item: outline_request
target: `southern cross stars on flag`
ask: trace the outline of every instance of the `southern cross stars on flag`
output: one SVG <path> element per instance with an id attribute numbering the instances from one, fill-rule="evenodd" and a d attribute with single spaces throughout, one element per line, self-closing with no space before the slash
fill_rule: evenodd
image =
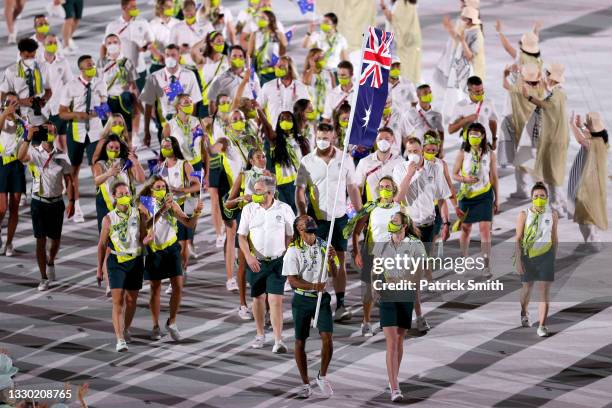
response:
<path id="1" fill-rule="evenodd" d="M 309 12 L 314 12 L 315 3 L 314 0 L 297 0 L 297 3 L 299 7 L 302 14 L 305 14 Z"/>
<path id="2" fill-rule="evenodd" d="M 349 143 L 355 145 L 370 147 L 374 144 L 382 116 L 388 92 L 388 80 L 389 72 L 392 61 L 391 50 L 394 34 L 383 31 L 370 26 L 365 34 L 362 61 L 361 73 L 352 122 Z"/>

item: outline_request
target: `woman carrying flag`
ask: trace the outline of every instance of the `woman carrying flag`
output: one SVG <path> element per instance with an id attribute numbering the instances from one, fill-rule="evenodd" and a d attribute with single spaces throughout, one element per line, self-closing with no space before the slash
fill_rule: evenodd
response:
<path id="1" fill-rule="evenodd" d="M 200 193 L 200 180 L 194 176 L 195 173 L 191 164 L 184 157 L 177 140 L 175 137 L 168 136 L 163 138 L 161 144 L 161 153 L 164 160 L 161 166 L 160 174 L 169 186 L 175 202 L 178 203 L 182 210 L 191 213 L 193 209 L 196 198 L 191 195 Z M 177 236 L 181 250 L 182 266 L 185 273 L 189 256 L 189 241 L 192 241 L 194 236 L 194 230 L 179 223 L 178 225 Z"/>
<path id="2" fill-rule="evenodd" d="M 173 199 L 168 183 L 161 176 L 155 175 L 149 184 L 143 188 L 139 196 L 139 205 L 141 214 L 147 222 L 155 215 L 152 229 L 149 233 L 148 254 L 146 258 L 144 279 L 151 281 L 150 306 L 153 323 L 151 335 L 151 340 L 160 340 L 162 335 L 159 323 L 161 288 L 161 281 L 169 278 L 172 286 L 172 293 L 170 299 L 170 315 L 166 322 L 166 328 L 174 341 L 181 341 L 181 336 L 176 323 L 176 318 L 181 301 L 183 280 L 183 271 L 181 263 L 180 247 L 178 243 L 177 221 L 188 228 L 195 228 L 204 204 L 199 199 L 192 215 L 188 217 Z"/>
<path id="3" fill-rule="evenodd" d="M 202 91 L 202 97 L 203 117 L 209 116 L 209 106 L 208 91 L 211 83 L 221 74 L 225 72 L 229 69 L 229 58 L 224 54 L 225 46 L 225 40 L 223 35 L 218 31 L 211 31 L 204 39 L 194 45 L 191 50 L 191 55 L 197 69 Z"/>
<path id="4" fill-rule="evenodd" d="M 275 78 L 274 68 L 278 59 L 285 54 L 288 43 L 284 33 L 278 28 L 276 16 L 271 10 L 264 10 L 259 15 L 257 19 L 257 24 L 258 30 L 251 34 L 248 47 L 248 55 L 254 59 L 256 71 L 260 81 L 261 87 L 267 82 Z"/>
<path id="5" fill-rule="evenodd" d="M 121 141 L 128 146 L 128 150 L 133 150 L 131 139 L 126 127 L 126 123 L 122 115 L 118 114 L 113 114 L 111 113 L 107 122 L 101 133 L 99 142 L 96 146 L 93 156 L 93 161 L 95 164 L 98 160 L 103 147 L 108 137 L 112 134 L 118 136 Z"/>

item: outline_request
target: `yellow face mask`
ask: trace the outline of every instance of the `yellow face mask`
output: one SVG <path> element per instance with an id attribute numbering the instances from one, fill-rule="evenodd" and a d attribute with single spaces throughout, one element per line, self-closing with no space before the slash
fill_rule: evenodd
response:
<path id="1" fill-rule="evenodd" d="M 282 130 L 287 131 L 293 129 L 293 122 L 289 121 L 280 121 L 279 125 Z"/>
<path id="2" fill-rule="evenodd" d="M 400 74 L 401 74 L 401 70 L 399 69 L 391 69 L 389 74 L 391 78 L 399 78 Z"/>
<path id="3" fill-rule="evenodd" d="M 140 12 L 141 11 L 137 8 L 133 8 L 128 11 L 129 16 L 134 18 L 138 16 L 139 16 Z"/>
<path id="4" fill-rule="evenodd" d="M 189 115 L 193 114 L 194 110 L 194 108 L 193 104 L 189 104 L 191 105 L 183 106 L 181 107 L 181 111 L 188 115 Z"/>
<path id="5" fill-rule="evenodd" d="M 348 126 L 348 121 L 341 121 L 341 120 L 338 122 L 341 128 L 347 128 Z"/>
<path id="6" fill-rule="evenodd" d="M 163 11 L 164 16 L 171 17 L 173 17 L 175 15 L 174 10 L 173 8 L 165 8 Z"/>
<path id="7" fill-rule="evenodd" d="M 125 195 L 116 199 L 117 205 L 128 206 L 130 205 L 132 201 L 132 197 L 129 195 Z"/>
<path id="8" fill-rule="evenodd" d="M 236 121 L 231 124 L 232 128 L 237 131 L 244 131 L 246 127 L 246 125 L 245 121 Z"/>
<path id="9" fill-rule="evenodd" d="M 166 189 L 162 189 L 158 190 L 152 190 L 152 196 L 158 200 L 161 200 L 165 198 L 166 194 Z"/>
<path id="10" fill-rule="evenodd" d="M 174 153 L 172 148 L 162 148 L 161 151 L 163 157 L 166 158 L 173 156 Z"/>
<path id="11" fill-rule="evenodd" d="M 113 160 L 119 157 L 119 152 L 115 151 L 107 150 L 106 151 L 108 159 Z"/>
<path id="12" fill-rule="evenodd" d="M 256 193 L 252 194 L 252 201 L 255 203 L 260 204 L 264 202 L 265 196 L 264 194 L 254 194 Z"/>
<path id="13" fill-rule="evenodd" d="M 219 104 L 219 112 L 226 113 L 228 113 L 230 110 L 230 103 L 222 103 L 224 104 Z"/>
<path id="14" fill-rule="evenodd" d="M 35 29 L 37 33 L 42 34 L 47 34 L 49 31 L 49 26 L 48 24 L 44 24 L 44 25 L 37 26 Z"/>
<path id="15" fill-rule="evenodd" d="M 424 152 L 423 155 L 425 159 L 426 160 L 430 161 L 434 161 L 436 157 L 436 154 L 432 153 Z"/>
<path id="16" fill-rule="evenodd" d="M 125 128 L 123 125 L 113 125 L 111 128 L 112 133 L 116 134 L 117 135 L 121 135 L 123 132 Z"/>
<path id="17" fill-rule="evenodd" d="M 51 54 L 55 54 L 56 53 L 58 49 L 58 45 L 56 44 L 50 44 L 45 46 L 45 51 Z"/>
<path id="18" fill-rule="evenodd" d="M 393 197 L 393 192 L 392 190 L 384 189 L 380 189 L 379 193 L 380 197 L 385 199 L 389 199 Z"/>
<path id="19" fill-rule="evenodd" d="M 185 22 L 189 25 L 193 25 L 196 21 L 196 17 L 194 15 L 193 17 L 185 18 Z"/>

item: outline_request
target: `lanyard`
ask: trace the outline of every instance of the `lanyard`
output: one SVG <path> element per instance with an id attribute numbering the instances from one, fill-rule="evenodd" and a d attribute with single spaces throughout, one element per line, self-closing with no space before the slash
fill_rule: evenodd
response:
<path id="1" fill-rule="evenodd" d="M 295 80 L 292 80 L 293 89 L 292 90 L 292 96 L 294 100 L 296 97 L 296 85 Z M 277 79 L 277 90 L 280 94 L 281 86 L 281 78 Z M 285 88 L 287 88 L 283 86 L 285 85 L 282 86 Z"/>
<path id="2" fill-rule="evenodd" d="M 129 26 L 132 20 L 131 20 L 126 23 L 128 24 L 126 24 L 117 32 L 117 36 L 120 36 Z"/>
<path id="3" fill-rule="evenodd" d="M 429 129 L 434 130 L 432 126 L 429 123 L 422 111 L 423 110 L 417 110 L 420 116 L 423 120 L 425 124 Z"/>

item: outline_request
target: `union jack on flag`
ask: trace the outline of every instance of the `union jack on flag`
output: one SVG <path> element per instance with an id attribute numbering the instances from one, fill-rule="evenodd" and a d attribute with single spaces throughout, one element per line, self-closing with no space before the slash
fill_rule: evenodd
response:
<path id="1" fill-rule="evenodd" d="M 373 146 L 381 120 L 388 93 L 388 82 L 389 72 L 392 61 L 391 50 L 394 34 L 383 31 L 370 26 L 364 37 L 361 73 L 356 96 L 349 140 L 350 144 L 369 148 Z"/>

